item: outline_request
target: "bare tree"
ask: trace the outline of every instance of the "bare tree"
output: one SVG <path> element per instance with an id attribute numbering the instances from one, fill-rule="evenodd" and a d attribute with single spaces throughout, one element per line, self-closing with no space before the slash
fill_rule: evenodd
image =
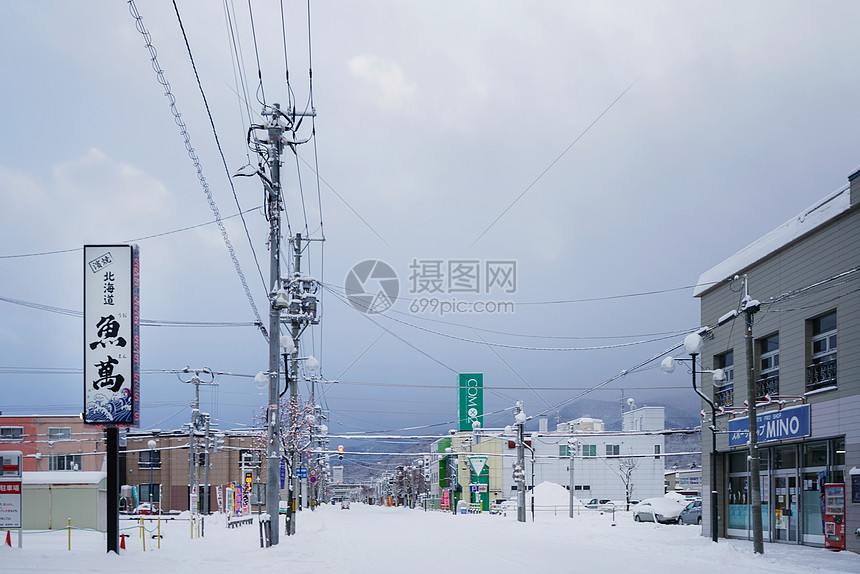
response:
<path id="1" fill-rule="evenodd" d="M 638 464 L 638 460 L 631 456 L 620 458 L 619 467 L 621 479 L 625 487 L 626 499 L 626 510 L 630 510 L 630 504 L 633 487 L 633 473 Z"/>

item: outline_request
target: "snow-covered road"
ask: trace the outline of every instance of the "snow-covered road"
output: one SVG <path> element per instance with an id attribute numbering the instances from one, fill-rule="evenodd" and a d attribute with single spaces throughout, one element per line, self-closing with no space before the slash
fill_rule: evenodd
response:
<path id="1" fill-rule="evenodd" d="M 717 545 L 700 536 L 698 527 L 634 523 L 629 513 L 609 514 L 587 513 L 569 519 L 565 513 L 538 512 L 536 522 L 518 523 L 514 516 L 462 515 L 397 508 L 374 507 L 354 503 L 348 511 L 332 505 L 299 513 L 297 536 L 281 536 L 281 545 L 268 549 L 260 549 L 258 524 L 227 530 L 222 516 L 214 515 L 206 520 L 205 537 L 191 539 L 188 521 L 162 522 L 164 536 L 161 549 L 156 549 L 155 540 L 148 539 L 145 553 L 137 529 L 129 529 L 128 549 L 119 556 L 106 554 L 102 533 L 72 531 L 72 551 L 67 550 L 68 539 L 65 531 L 25 534 L 23 549 L 3 547 L 0 551 L 0 571 L 36 573 L 101 573 L 146 574 L 286 571 L 291 574 L 335 572 L 339 574 L 470 572 L 555 572 L 646 573 L 679 572 L 724 574 L 734 571 L 781 574 L 857 574 L 860 570 L 859 555 L 798 546 L 766 544 L 764 556 L 753 556 L 751 541 L 721 540 Z M 130 527 L 129 521 L 122 521 L 121 528 Z"/>

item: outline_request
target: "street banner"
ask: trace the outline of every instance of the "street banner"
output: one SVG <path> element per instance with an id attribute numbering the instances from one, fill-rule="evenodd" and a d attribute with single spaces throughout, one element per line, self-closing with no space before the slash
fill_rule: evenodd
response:
<path id="1" fill-rule="evenodd" d="M 85 245 L 84 250 L 84 403 L 83 416 L 85 425 L 120 427 L 139 427 L 139 321 L 139 300 L 140 270 L 137 246 L 129 245 Z"/>

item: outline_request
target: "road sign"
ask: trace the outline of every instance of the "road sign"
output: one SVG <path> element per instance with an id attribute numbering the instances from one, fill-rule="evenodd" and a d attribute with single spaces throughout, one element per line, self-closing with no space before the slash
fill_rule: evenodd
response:
<path id="1" fill-rule="evenodd" d="M 297 477 L 303 479 L 308 477 L 307 471 L 309 470 L 305 467 L 301 467 L 297 469 Z"/>

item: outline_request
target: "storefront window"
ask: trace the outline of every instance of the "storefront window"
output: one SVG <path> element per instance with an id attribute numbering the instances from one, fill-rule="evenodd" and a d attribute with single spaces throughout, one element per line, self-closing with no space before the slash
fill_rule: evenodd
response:
<path id="1" fill-rule="evenodd" d="M 728 504 L 729 514 L 727 527 L 731 529 L 749 530 L 748 509 L 748 478 L 744 477 L 729 477 Z"/>
<path id="2" fill-rule="evenodd" d="M 805 472 L 802 476 L 802 526 L 803 538 L 805 542 L 823 542 L 823 525 L 821 515 L 821 506 L 820 495 L 818 487 L 818 474 L 813 472 Z"/>
<path id="3" fill-rule="evenodd" d="M 845 462 L 845 438 L 839 438 L 831 441 L 834 446 L 834 453 L 832 465 L 836 466 L 844 466 Z"/>
<path id="4" fill-rule="evenodd" d="M 818 442 L 816 443 L 809 443 L 803 446 L 803 466 L 807 468 L 814 467 L 825 467 L 827 464 L 827 442 Z"/>
<path id="5" fill-rule="evenodd" d="M 729 455 L 729 472 L 734 473 L 747 472 L 747 451 L 746 450 L 733 452 Z"/>
<path id="6" fill-rule="evenodd" d="M 787 447 L 780 447 L 773 449 L 774 455 L 774 469 L 779 470 L 796 469 L 796 450 L 794 446 L 789 446 Z"/>

